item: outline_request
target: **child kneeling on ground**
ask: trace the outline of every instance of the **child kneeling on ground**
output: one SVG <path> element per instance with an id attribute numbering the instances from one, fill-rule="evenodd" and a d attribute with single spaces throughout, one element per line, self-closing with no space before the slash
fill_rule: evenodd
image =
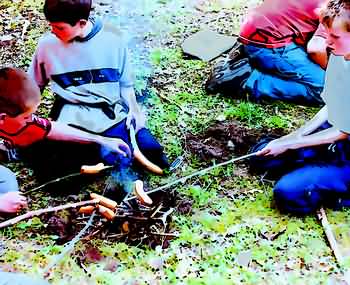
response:
<path id="1" fill-rule="evenodd" d="M 32 144 L 45 139 L 56 141 L 60 141 L 73 142 L 80 146 L 87 144 L 91 145 L 97 144 L 125 156 L 130 156 L 130 151 L 128 145 L 118 138 L 108 138 L 88 133 L 69 126 L 63 123 L 51 121 L 39 117 L 34 114 L 40 102 L 40 90 L 28 74 L 21 70 L 14 68 L 1 68 L 0 73 L 0 139 L 2 139 L 0 146 L 2 157 L 6 160 L 10 160 L 14 158 L 13 149 L 23 150 Z M 0 166 L 0 212 L 12 213 L 16 212 L 26 205 L 26 200 L 19 192 L 18 185 L 14 173 L 4 166 Z M 87 153 L 86 157 L 90 156 Z"/>
<path id="2" fill-rule="evenodd" d="M 330 0 L 326 6 L 321 10 L 320 20 L 326 28 L 327 34 L 327 43 L 332 53 L 327 68 L 325 86 L 322 97 L 326 104 L 316 115 L 313 119 L 297 130 L 281 138 L 270 141 L 261 142 L 252 149 L 258 152 L 258 156 L 251 160 L 251 165 L 253 169 L 274 174 L 280 178 L 274 187 L 274 197 L 278 207 L 283 210 L 297 214 L 307 214 L 315 211 L 321 206 L 336 208 L 346 207 L 350 206 L 350 144 L 349 140 L 350 126 L 349 106 L 350 100 L 350 85 L 349 81 L 350 73 L 350 0 Z"/>
<path id="3" fill-rule="evenodd" d="M 50 116 L 54 119 L 87 132 L 98 134 L 105 137 L 113 137 L 121 139 L 127 144 L 135 156 L 135 144 L 148 160 L 162 170 L 168 168 L 169 164 L 162 147 L 156 139 L 146 127 L 144 115 L 136 100 L 134 89 L 134 77 L 131 70 L 129 52 L 115 28 L 103 22 L 98 18 L 90 17 L 92 0 L 46 0 L 44 6 L 44 12 L 46 19 L 51 27 L 51 33 L 44 34 L 40 40 L 29 69 L 30 73 L 42 91 L 50 81 L 52 91 L 57 95 L 55 104 Z M 108 150 L 101 148 L 101 154 L 105 162 L 120 168 L 121 172 L 135 161 L 133 156 L 127 161 L 119 156 L 111 155 Z M 68 154 L 62 153 L 62 157 Z M 71 154 L 76 155 L 79 151 Z"/>

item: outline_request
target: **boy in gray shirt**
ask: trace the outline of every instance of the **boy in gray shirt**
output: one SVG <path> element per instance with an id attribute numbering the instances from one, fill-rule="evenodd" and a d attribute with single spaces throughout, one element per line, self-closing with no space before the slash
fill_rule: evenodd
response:
<path id="1" fill-rule="evenodd" d="M 39 42 L 30 67 L 29 72 L 42 90 L 50 81 L 52 91 L 59 96 L 50 115 L 57 120 L 85 131 L 108 137 L 118 137 L 128 144 L 131 150 L 133 149 L 129 129 L 134 127 L 136 134 L 136 140 L 141 151 L 149 160 L 163 169 L 168 167 L 168 163 L 161 146 L 146 127 L 144 115 L 137 103 L 133 87 L 133 77 L 130 66 L 128 50 L 112 27 L 105 25 L 98 19 L 89 18 L 92 0 L 46 0 L 44 6 L 44 14 L 51 27 L 51 33 L 43 35 Z M 111 154 L 105 149 L 101 149 L 102 155 L 107 163 L 112 164 L 117 162 L 122 158 Z"/>

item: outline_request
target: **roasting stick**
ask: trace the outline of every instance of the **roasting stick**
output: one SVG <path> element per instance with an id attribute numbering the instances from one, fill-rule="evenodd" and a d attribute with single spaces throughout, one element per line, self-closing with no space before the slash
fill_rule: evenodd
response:
<path id="1" fill-rule="evenodd" d="M 23 220 L 35 217 L 35 216 L 39 216 L 45 213 L 56 212 L 62 210 L 71 208 L 75 208 L 86 205 L 96 204 L 100 201 L 98 199 L 95 199 L 91 200 L 83 201 L 75 203 L 71 203 L 54 207 L 50 207 L 48 208 L 31 211 L 28 212 L 24 214 L 11 219 L 5 221 L 1 223 L 0 224 L 0 229 L 8 226 L 13 225 Z"/>
<path id="2" fill-rule="evenodd" d="M 212 166 L 193 173 L 189 175 L 175 180 L 165 185 L 156 188 L 145 193 L 150 194 L 151 194 L 168 188 L 172 186 L 180 183 L 184 183 L 187 180 L 196 176 L 201 176 L 209 172 L 214 169 L 230 164 L 234 163 L 241 160 L 249 158 L 254 156 L 259 152 L 256 152 L 248 154 L 217 164 Z M 132 196 L 128 198 L 123 201 L 129 201 L 138 198 L 137 196 Z"/>

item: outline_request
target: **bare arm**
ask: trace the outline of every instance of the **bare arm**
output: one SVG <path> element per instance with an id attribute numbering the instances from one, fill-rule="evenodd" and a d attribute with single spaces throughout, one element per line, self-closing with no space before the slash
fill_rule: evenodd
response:
<path id="1" fill-rule="evenodd" d="M 133 87 L 127 87 L 129 88 L 122 87 L 121 90 L 121 96 L 124 101 L 125 101 L 129 108 L 129 112 L 126 123 L 128 128 L 130 125 L 132 120 L 134 119 L 136 124 L 136 131 L 137 131 L 145 126 L 145 116 L 136 100 L 135 92 Z"/>
<path id="2" fill-rule="evenodd" d="M 303 126 L 296 131 L 290 134 L 280 138 L 272 141 L 263 149 L 257 155 L 272 155 L 276 156 L 284 152 L 289 149 L 296 149 L 304 147 L 325 144 L 332 143 L 339 140 L 346 139 L 348 136 L 348 134 L 342 132 L 334 127 L 329 128 L 315 133 L 309 134 L 320 126 L 327 120 L 328 116 L 326 107 L 323 107 L 315 116 L 315 117 Z"/>
<path id="3" fill-rule="evenodd" d="M 310 58 L 324 69 L 326 69 L 328 62 L 328 57 L 326 40 L 325 38 L 320 36 L 314 35 L 310 40 L 307 45 L 307 52 Z"/>
<path id="4" fill-rule="evenodd" d="M 328 120 L 328 113 L 327 106 L 323 106 L 319 111 L 312 119 L 307 122 L 302 126 L 301 127 L 290 134 L 291 135 L 301 136 L 305 136 L 311 133 L 321 126 L 324 123 Z"/>
<path id="5" fill-rule="evenodd" d="M 47 137 L 47 138 L 52 140 L 67 141 L 75 142 L 80 143 L 96 143 L 107 147 L 125 156 L 130 156 L 130 150 L 127 144 L 123 140 L 115 138 L 110 138 L 104 137 L 86 132 L 69 126 L 63 123 L 58 122 L 54 120 L 51 124 L 51 129 Z"/>

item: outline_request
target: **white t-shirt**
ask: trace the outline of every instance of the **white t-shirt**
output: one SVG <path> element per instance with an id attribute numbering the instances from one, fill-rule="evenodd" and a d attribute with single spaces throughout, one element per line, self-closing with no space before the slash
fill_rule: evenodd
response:
<path id="1" fill-rule="evenodd" d="M 327 68 L 326 73 L 325 82 L 325 86 L 323 91 L 321 95 L 327 107 L 328 111 L 328 121 L 335 127 L 339 130 L 346 133 L 350 133 L 350 61 L 346 60 L 343 56 L 336 56 L 331 54 Z"/>

